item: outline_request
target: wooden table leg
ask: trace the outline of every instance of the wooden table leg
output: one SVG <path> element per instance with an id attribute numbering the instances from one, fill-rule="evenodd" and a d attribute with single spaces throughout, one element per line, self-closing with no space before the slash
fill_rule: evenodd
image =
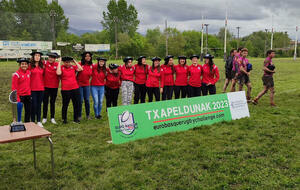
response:
<path id="1" fill-rule="evenodd" d="M 53 147 L 53 143 L 50 137 L 48 137 L 48 140 L 50 144 L 51 158 L 52 172 L 52 176 L 54 179 L 54 160 Z"/>
<path id="2" fill-rule="evenodd" d="M 36 152 L 35 143 L 35 139 L 33 139 L 33 148 L 34 162 L 34 169 L 36 169 Z"/>

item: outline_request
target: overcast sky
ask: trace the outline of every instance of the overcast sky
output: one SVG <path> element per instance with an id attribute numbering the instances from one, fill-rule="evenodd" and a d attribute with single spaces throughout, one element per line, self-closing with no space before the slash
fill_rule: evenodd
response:
<path id="1" fill-rule="evenodd" d="M 273 16 L 273 25 L 275 31 L 287 31 L 292 39 L 295 35 L 295 26 L 300 24 L 300 0 L 226 0 L 139 0 L 127 0 L 127 2 L 134 5 L 138 12 L 138 18 L 140 21 L 138 32 L 145 34 L 147 29 L 158 27 L 162 30 L 164 26 L 164 20 L 167 19 L 169 26 L 174 27 L 180 30 L 201 30 L 201 20 L 202 14 L 205 18 L 205 23 L 209 24 L 208 29 L 209 33 L 217 33 L 220 27 L 224 27 L 224 20 L 225 16 L 226 4 L 228 5 L 228 26 L 230 31 L 237 35 L 237 26 L 241 26 L 240 35 L 244 36 L 254 31 L 268 29 L 272 29 L 272 14 Z M 64 8 L 65 14 L 70 19 L 70 27 L 81 30 L 102 30 L 100 22 L 102 18 L 102 12 L 107 11 L 106 7 L 109 0 L 58 0 L 59 4 Z"/>

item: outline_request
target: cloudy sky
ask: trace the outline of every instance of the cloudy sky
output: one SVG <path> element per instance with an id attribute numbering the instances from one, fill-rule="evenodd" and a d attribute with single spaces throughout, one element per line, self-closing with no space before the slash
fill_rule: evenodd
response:
<path id="1" fill-rule="evenodd" d="M 272 28 L 272 14 L 273 16 L 273 25 L 275 31 L 287 31 L 292 39 L 295 35 L 295 26 L 300 24 L 300 0 L 224 0 L 127 0 L 127 2 L 134 5 L 138 12 L 138 17 L 140 21 L 138 32 L 145 34 L 147 29 L 151 28 L 160 27 L 162 30 L 164 26 L 164 20 L 167 19 L 169 26 L 174 27 L 180 30 L 201 30 L 202 14 L 205 18 L 204 22 L 209 24 L 209 33 L 217 33 L 220 27 L 224 26 L 225 11 L 228 6 L 228 26 L 230 31 L 237 35 L 237 26 L 241 26 L 240 35 L 244 36 L 254 31 L 263 30 Z M 80 30 L 102 30 L 100 22 L 102 18 L 102 12 L 107 11 L 106 7 L 109 0 L 58 0 L 59 4 L 64 8 L 66 16 L 70 19 L 70 27 Z"/>

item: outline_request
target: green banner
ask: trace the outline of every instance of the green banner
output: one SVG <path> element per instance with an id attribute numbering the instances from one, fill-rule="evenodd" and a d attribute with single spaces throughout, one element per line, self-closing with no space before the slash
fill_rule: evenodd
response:
<path id="1" fill-rule="evenodd" d="M 203 125 L 209 125 L 218 122 L 225 121 L 229 121 L 233 119 L 237 119 L 250 116 L 244 90 L 240 92 L 235 92 L 231 93 L 197 97 L 165 101 L 132 105 L 115 107 L 108 109 L 108 115 L 112 139 L 113 144 L 119 144 L 139 139 L 160 135 L 171 132 L 178 131 L 182 131 Z"/>

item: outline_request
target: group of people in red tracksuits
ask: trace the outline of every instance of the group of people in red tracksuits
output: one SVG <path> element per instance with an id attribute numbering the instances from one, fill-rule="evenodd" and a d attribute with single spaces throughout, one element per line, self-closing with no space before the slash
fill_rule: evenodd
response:
<path id="1" fill-rule="evenodd" d="M 147 94 L 149 102 L 163 100 L 171 100 L 174 94 L 175 99 L 181 98 L 203 96 L 210 94 L 216 94 L 216 88 L 215 84 L 219 81 L 220 76 L 218 67 L 213 63 L 214 56 L 207 54 L 204 57 L 205 61 L 203 65 L 199 64 L 199 55 L 193 55 L 189 57 L 192 63 L 189 67 L 186 56 L 178 56 L 178 63 L 174 64 L 174 56 L 169 55 L 164 58 L 164 63 L 161 64 L 161 58 L 157 57 L 152 57 L 152 64 L 149 66 L 144 55 L 137 58 L 137 64 L 133 64 L 134 59 L 130 57 L 123 58 L 124 64 L 120 66 L 112 63 L 107 66 L 107 59 L 102 57 L 96 58 L 97 62 L 93 63 L 93 54 L 90 52 L 84 52 L 81 59 L 80 63 L 71 57 L 60 57 L 55 53 L 47 53 L 48 59 L 44 61 L 41 52 L 33 52 L 30 59 L 21 58 L 17 61 L 19 64 L 19 70 L 14 73 L 12 79 L 12 90 L 17 91 L 18 103 L 18 113 L 22 112 L 23 105 L 25 109 L 24 122 L 35 122 L 42 127 L 47 121 L 48 104 L 50 99 L 50 119 L 51 123 L 56 124 L 55 117 L 55 105 L 60 81 L 61 83 L 62 109 L 62 117 L 63 123 L 67 123 L 68 104 L 72 101 L 73 107 L 73 119 L 75 123 L 79 123 L 82 118 L 82 108 L 84 102 L 85 108 L 85 114 L 87 119 L 91 119 L 90 112 L 90 95 L 92 95 L 95 118 L 101 119 L 102 106 L 104 95 L 106 98 L 106 108 L 113 106 L 117 106 L 120 90 L 122 98 L 122 105 L 127 105 L 132 104 L 132 97 L 134 104 L 145 103 Z M 41 118 L 42 103 L 43 105 L 43 118 Z M 21 121 L 21 116 L 19 116 L 17 121 Z M 237 80 L 247 80 L 245 79 L 236 79 Z"/>

